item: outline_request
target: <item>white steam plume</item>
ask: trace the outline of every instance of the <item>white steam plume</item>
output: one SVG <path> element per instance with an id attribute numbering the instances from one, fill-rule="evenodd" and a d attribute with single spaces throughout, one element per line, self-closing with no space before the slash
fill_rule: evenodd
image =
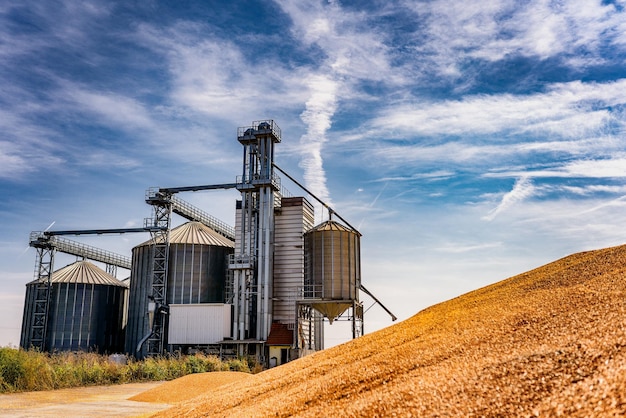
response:
<path id="1" fill-rule="evenodd" d="M 321 152 L 323 145 L 327 140 L 326 133 L 332 124 L 331 119 L 336 109 L 336 101 L 337 82 L 327 75 L 316 75 L 310 77 L 306 83 L 312 93 L 306 104 L 306 108 L 300 116 L 302 121 L 307 125 L 307 131 L 300 140 L 303 156 L 300 166 L 304 171 L 304 178 L 306 187 L 319 198 L 331 206 L 329 192 L 326 185 L 326 179 Z"/>
<path id="2" fill-rule="evenodd" d="M 492 221 L 499 214 L 517 203 L 522 201 L 533 194 L 535 188 L 529 178 L 525 176 L 519 178 L 516 182 L 512 190 L 504 195 L 499 205 L 482 218 L 483 220 Z"/>

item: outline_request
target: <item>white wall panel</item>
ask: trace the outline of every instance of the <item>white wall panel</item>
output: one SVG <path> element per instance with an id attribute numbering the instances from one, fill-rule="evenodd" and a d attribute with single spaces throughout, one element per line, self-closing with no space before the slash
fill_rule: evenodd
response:
<path id="1" fill-rule="evenodd" d="M 231 305 L 227 304 L 186 304 L 180 305 L 170 304 L 168 335 L 168 344 L 214 344 L 231 336 Z"/>

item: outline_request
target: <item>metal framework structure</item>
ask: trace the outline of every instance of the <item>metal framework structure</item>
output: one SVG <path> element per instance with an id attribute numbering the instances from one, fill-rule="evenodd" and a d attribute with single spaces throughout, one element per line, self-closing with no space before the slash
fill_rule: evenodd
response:
<path id="1" fill-rule="evenodd" d="M 267 340 L 272 321 L 272 293 L 274 210 L 276 203 L 276 196 L 281 192 L 280 179 L 273 173 L 274 145 L 281 141 L 280 129 L 273 120 L 254 121 L 252 126 L 238 128 L 238 141 L 243 145 L 243 173 L 237 180 L 237 188 L 241 193 L 241 214 L 238 227 L 239 239 L 239 254 L 234 254 L 229 264 L 229 268 L 233 273 L 233 298 L 234 310 L 233 335 L 235 340 L 248 340 L 258 343 Z M 248 348 L 240 344 L 238 349 L 243 350 Z"/>
<path id="2" fill-rule="evenodd" d="M 116 271 L 117 267 L 130 269 L 131 263 L 130 258 L 114 253 L 63 238 L 57 235 L 76 235 L 76 232 L 87 233 L 104 233 L 102 229 L 97 231 L 47 231 L 43 232 L 37 231 L 32 232 L 30 236 L 29 245 L 37 250 L 35 273 L 36 286 L 35 293 L 34 311 L 32 317 L 32 322 L 27 330 L 30 338 L 25 339 L 32 347 L 41 351 L 47 351 L 46 341 L 49 307 L 51 291 L 51 280 L 54 264 L 54 256 L 57 251 L 100 262 L 105 263 L 108 271 Z"/>
<path id="3" fill-rule="evenodd" d="M 235 232 L 233 227 L 203 211 L 187 202 L 173 195 L 177 193 L 189 191 L 195 191 L 236 188 L 236 183 L 224 184 L 196 186 L 190 186 L 171 188 L 151 188 L 146 191 L 146 202 L 154 206 L 164 206 L 171 205 L 171 211 L 189 220 L 200 222 L 222 235 L 231 240 L 235 240 Z"/>
<path id="4" fill-rule="evenodd" d="M 115 274 L 117 267 L 131 269 L 130 258 L 61 238 L 60 235 L 71 235 L 149 232 L 151 236 L 150 274 L 152 279 L 148 314 L 151 318 L 150 331 L 137 348 L 147 341 L 147 355 L 161 355 L 165 349 L 168 315 L 167 290 L 171 221 L 172 212 L 189 220 L 201 222 L 220 234 L 238 243 L 238 253 L 232 255 L 229 261 L 230 280 L 226 287 L 233 303 L 233 337 L 240 353 L 248 352 L 249 344 L 262 344 L 268 337 L 272 322 L 272 310 L 274 250 L 274 210 L 281 205 L 281 196 L 292 195 L 281 186 L 280 178 L 273 172 L 275 168 L 323 205 L 329 212 L 329 217 L 336 216 L 352 229 L 357 231 L 332 209 L 274 163 L 274 146 L 281 141 L 281 130 L 273 120 L 254 121 L 251 126 L 238 128 L 237 137 L 243 148 L 243 172 L 234 183 L 166 188 L 149 188 L 144 200 L 153 207 L 153 217 L 145 220 L 144 228 L 77 230 L 36 232 L 31 233 L 30 246 L 37 248 L 35 277 L 38 281 L 33 319 L 30 329 L 32 345 L 42 350 L 46 349 L 46 332 L 54 254 L 58 251 L 106 263 L 108 273 Z M 236 188 L 241 194 L 241 210 L 236 229 L 173 195 L 181 192 L 226 189 Z M 335 320 L 352 320 L 353 339 L 363 334 L 363 304 L 355 299 L 350 308 Z M 298 300 L 296 304 L 296 329 L 298 318 L 311 320 L 312 305 L 310 301 Z M 395 316 L 361 285 L 360 289 L 370 296 L 395 320 Z"/>
<path id="5" fill-rule="evenodd" d="M 165 334 L 168 318 L 167 287 L 171 222 L 172 213 L 176 213 L 189 220 L 201 222 L 227 238 L 234 240 L 235 233 L 233 228 L 181 199 L 174 197 L 173 194 L 186 191 L 193 191 L 234 188 L 236 184 L 223 184 L 219 185 L 191 186 L 172 188 L 149 188 L 146 193 L 146 203 L 153 206 L 153 217 L 146 219 L 145 229 L 151 232 L 151 289 L 148 315 L 152 318 L 149 336 L 140 343 L 139 349 L 145 340 L 148 345 L 147 350 L 148 356 L 155 356 L 163 353 L 165 346 Z"/>
<path id="6" fill-rule="evenodd" d="M 164 193 L 161 200 L 154 200 L 146 199 L 146 202 L 153 205 L 153 218 L 146 220 L 147 223 L 155 229 L 151 231 L 151 273 L 152 277 L 151 288 L 151 303 L 149 311 L 152 311 L 152 317 L 151 332 L 147 340 L 148 346 L 147 353 L 151 356 L 159 355 L 163 353 L 164 341 L 164 334 L 166 327 L 167 318 L 166 316 L 167 310 L 162 308 L 167 307 L 167 278 L 169 255 L 169 238 L 171 222 L 172 205 L 170 199 Z"/>
<path id="7" fill-rule="evenodd" d="M 341 321 L 346 320 L 352 322 L 352 329 L 353 339 L 363 335 L 364 331 L 364 311 L 362 303 L 355 299 L 352 303 L 352 305 L 345 313 L 334 319 Z M 328 210 L 329 220 L 334 215 L 342 221 L 353 231 L 358 232 L 351 224 L 342 217 L 332 208 L 277 165 L 272 163 L 274 167 L 300 188 L 316 200 L 325 208 Z M 304 291 L 297 305 L 297 321 L 310 318 L 310 309 L 314 304 L 325 303 L 337 303 L 332 301 L 309 300 L 304 298 Z M 359 290 L 361 290 L 373 299 L 375 304 L 377 304 L 391 316 L 393 322 L 398 318 L 385 306 L 368 290 L 363 285 L 359 283 Z"/>
<path id="8" fill-rule="evenodd" d="M 169 234 L 171 223 L 171 212 L 176 213 L 190 220 L 201 222 L 228 238 L 234 240 L 234 229 L 226 224 L 181 199 L 176 198 L 171 195 L 176 192 L 231 188 L 236 186 L 232 184 L 165 189 L 150 188 L 146 194 L 146 202 L 154 207 L 154 217 L 145 220 L 144 228 L 95 229 L 80 230 L 37 231 L 31 232 L 29 245 L 37 249 L 35 276 L 37 283 L 33 320 L 29 329 L 31 345 L 43 351 L 47 349 L 46 345 L 47 319 L 49 311 L 51 280 L 54 263 L 54 253 L 60 252 L 104 263 L 109 274 L 116 275 L 118 267 L 131 270 L 131 258 L 97 248 L 60 237 L 66 235 L 92 235 L 149 232 L 153 241 L 152 254 L 152 297 L 157 313 L 154 318 L 151 337 L 148 339 L 150 355 L 162 354 L 163 348 L 163 331 L 165 327 L 166 298 L 169 245 Z"/>
<path id="9" fill-rule="evenodd" d="M 35 277 L 36 281 L 34 309 L 31 325 L 29 329 L 30 335 L 29 340 L 32 347 L 41 351 L 47 350 L 46 343 L 47 321 L 51 288 L 51 278 L 53 263 L 53 259 L 55 250 L 54 247 L 42 247 L 37 248 L 37 253 Z"/>

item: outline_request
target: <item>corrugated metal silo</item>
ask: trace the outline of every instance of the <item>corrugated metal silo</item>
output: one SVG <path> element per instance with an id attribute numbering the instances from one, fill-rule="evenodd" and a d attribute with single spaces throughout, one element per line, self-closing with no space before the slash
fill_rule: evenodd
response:
<path id="1" fill-rule="evenodd" d="M 305 299 L 319 299 L 326 302 L 313 306 L 319 311 L 332 320 L 352 305 L 351 301 L 358 300 L 358 290 L 361 278 L 360 259 L 360 233 L 334 221 L 330 220 L 317 226 L 306 233 L 304 237 L 305 253 Z"/>
<path id="2" fill-rule="evenodd" d="M 96 351 L 102 353 L 121 352 L 124 347 L 123 316 L 126 293 L 128 289 L 125 284 L 88 261 L 78 261 L 54 272 L 51 277 L 51 289 L 45 347 L 50 351 Z M 23 324 L 30 324 L 33 315 L 38 279 L 27 284 Z M 31 344 L 29 337 L 30 333 L 23 325 L 21 347 L 28 348 Z"/>
<path id="3" fill-rule="evenodd" d="M 228 263 L 228 255 L 233 253 L 234 243 L 200 222 L 189 222 L 170 230 L 170 243 L 168 267 L 166 302 L 168 305 L 177 304 L 192 304 L 223 303 Z M 148 240 L 132 249 L 132 264 L 128 319 L 126 329 L 126 352 L 141 357 L 146 355 L 146 345 L 140 353 L 135 353 L 136 347 L 149 331 L 148 305 L 152 282 L 151 249 L 152 240 Z M 166 337 L 165 345 L 169 344 Z"/>

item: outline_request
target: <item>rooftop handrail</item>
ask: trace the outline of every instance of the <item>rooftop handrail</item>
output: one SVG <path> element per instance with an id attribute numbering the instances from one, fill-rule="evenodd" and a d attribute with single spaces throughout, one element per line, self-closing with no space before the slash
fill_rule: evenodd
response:
<path id="1" fill-rule="evenodd" d="M 115 266 L 131 270 L 131 258 L 115 253 L 85 244 L 57 236 L 49 236 L 44 234 L 44 231 L 33 231 L 30 235 L 30 246 L 35 247 L 53 247 L 58 251 Z"/>

